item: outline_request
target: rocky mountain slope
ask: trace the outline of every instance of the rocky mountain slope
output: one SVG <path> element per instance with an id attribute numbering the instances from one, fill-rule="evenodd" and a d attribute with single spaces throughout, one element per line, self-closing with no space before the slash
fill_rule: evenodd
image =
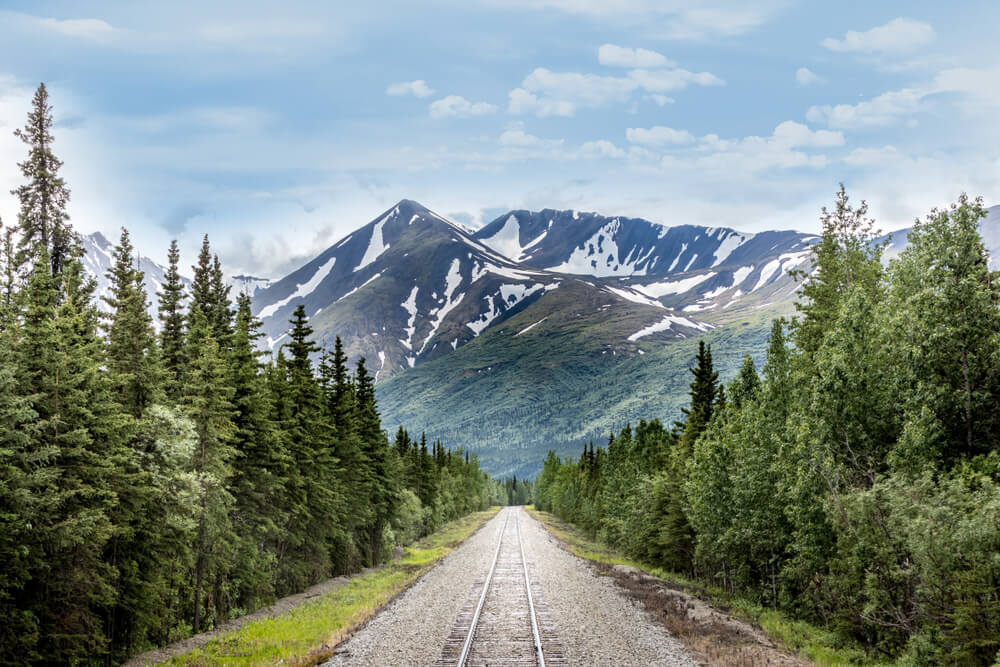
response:
<path id="1" fill-rule="evenodd" d="M 365 357 L 380 380 L 428 361 L 450 355 L 488 330 L 500 327 L 516 314 L 523 316 L 525 330 L 547 331 L 571 319 L 573 328 L 587 331 L 586 348 L 602 350 L 626 343 L 631 353 L 638 354 L 640 338 L 660 342 L 708 331 L 712 326 L 697 318 L 677 312 L 628 285 L 612 285 L 579 276 L 523 266 L 478 241 L 460 227 L 414 202 L 405 200 L 334 245 L 294 273 L 255 293 L 253 302 L 272 350 L 280 348 L 293 310 L 304 305 L 320 345 L 331 349 L 336 336 L 341 335 L 350 358 Z"/>

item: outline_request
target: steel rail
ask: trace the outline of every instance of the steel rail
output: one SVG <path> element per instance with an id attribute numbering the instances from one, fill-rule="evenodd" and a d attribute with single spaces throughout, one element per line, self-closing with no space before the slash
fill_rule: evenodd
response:
<path id="1" fill-rule="evenodd" d="M 526 560 L 524 554 L 523 544 L 521 540 L 519 525 L 519 519 L 520 509 L 515 517 L 515 524 L 522 562 L 523 567 L 524 579 L 528 600 L 533 636 L 537 657 L 539 667 L 545 667 L 545 663 L 544 658 L 537 621 Z"/>
<path id="2" fill-rule="evenodd" d="M 503 542 L 503 538 L 510 516 L 509 509 L 505 513 L 505 518 L 504 525 L 500 532 L 500 536 L 492 563 L 486 579 L 465 640 L 457 663 L 458 667 L 465 667 L 469 654 L 479 619 L 496 566 Z"/>

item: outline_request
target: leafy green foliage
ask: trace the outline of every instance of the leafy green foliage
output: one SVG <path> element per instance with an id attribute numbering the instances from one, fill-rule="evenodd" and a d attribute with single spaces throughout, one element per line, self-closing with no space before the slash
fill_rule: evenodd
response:
<path id="1" fill-rule="evenodd" d="M 822 212 L 823 236 L 812 252 L 816 271 L 802 287 L 799 318 L 791 322 L 789 342 L 784 321 L 773 322 L 762 378 L 749 358 L 726 389 L 727 403 L 715 393 L 708 346 L 699 347 L 685 420 L 670 437 L 658 436 L 666 462 L 640 441 L 650 425 L 624 430 L 595 455 L 587 448 L 578 460 L 561 460 L 551 451 L 535 484 L 535 504 L 575 523 L 633 557 L 669 570 L 686 572 L 736 595 L 824 626 L 846 643 L 861 642 L 878 660 L 897 659 L 903 664 L 993 665 L 1000 648 L 1000 386 L 1000 276 L 990 270 L 976 223 L 986 214 L 980 201 L 963 197 L 947 211 L 935 211 L 910 234 L 910 246 L 885 270 L 865 203 L 853 209 L 842 187 L 833 210 Z"/>

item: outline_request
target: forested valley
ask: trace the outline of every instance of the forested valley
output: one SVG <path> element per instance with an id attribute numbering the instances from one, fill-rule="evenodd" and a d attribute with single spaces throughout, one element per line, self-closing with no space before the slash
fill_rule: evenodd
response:
<path id="1" fill-rule="evenodd" d="M 79 243 L 66 212 L 70 191 L 58 174 L 61 163 L 53 151 L 51 107 L 44 84 L 36 92 L 26 126 L 16 133 L 26 144 L 18 221 L 3 229 L 0 262 L 0 663 L 119 663 L 139 651 L 202 631 L 329 577 L 384 562 L 397 548 L 463 514 L 507 501 L 512 492 L 480 470 L 476 456 L 399 430 L 391 443 L 380 422 L 372 378 L 362 360 L 350 369 L 339 339 L 333 351 L 318 349 L 301 305 L 290 324 L 289 340 L 271 359 L 259 353 L 257 324 L 246 295 L 232 296 L 206 237 L 194 267 L 190 292 L 181 280 L 178 244 L 170 246 L 168 279 L 159 293 L 158 327 L 149 313 L 136 254 L 125 229 L 114 251 L 110 293 L 99 309 L 93 280 L 84 272 Z"/>
<path id="2" fill-rule="evenodd" d="M 832 630 L 845 645 L 860 646 L 871 661 L 918 665 L 943 664 L 992 665 L 1000 648 L 1000 275 L 992 271 L 976 224 L 986 214 L 980 201 L 963 197 L 948 210 L 935 210 L 909 234 L 909 248 L 886 266 L 865 204 L 853 208 L 842 186 L 833 209 L 822 213 L 823 232 L 811 255 L 815 273 L 803 274 L 797 318 L 774 322 L 762 370 L 748 356 L 739 374 L 724 386 L 713 369 L 711 348 L 700 344 L 690 386 L 690 404 L 679 422 L 644 421 L 611 437 L 605 447 L 588 446 L 577 460 L 561 460 L 551 451 L 534 488 L 536 505 L 576 524 L 643 563 L 677 573 Z"/>

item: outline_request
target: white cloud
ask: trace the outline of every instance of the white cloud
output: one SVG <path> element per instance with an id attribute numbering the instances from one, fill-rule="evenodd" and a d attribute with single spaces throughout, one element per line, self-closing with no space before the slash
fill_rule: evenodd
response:
<path id="1" fill-rule="evenodd" d="M 536 95 L 522 88 L 516 88 L 509 93 L 508 111 L 513 114 L 534 113 L 540 117 L 557 116 L 562 116 L 566 117 L 574 115 L 576 108 L 574 103 L 567 101 L 548 98 L 540 98 Z"/>
<path id="2" fill-rule="evenodd" d="M 646 91 L 659 93 L 684 89 L 690 84 L 705 86 L 721 86 L 726 82 L 709 72 L 694 73 L 683 69 L 657 70 L 636 69 L 628 73 L 629 78 L 635 81 Z"/>
<path id="3" fill-rule="evenodd" d="M 532 112 L 539 116 L 572 116 L 578 107 L 594 108 L 604 106 L 612 102 L 625 102 L 637 87 L 636 83 L 628 78 L 612 77 L 578 73 L 557 73 L 544 68 L 536 68 L 523 81 L 521 87 L 511 91 L 509 98 L 509 110 L 513 113 L 521 113 Z"/>
<path id="4" fill-rule="evenodd" d="M 967 68 L 954 68 L 940 72 L 935 78 L 934 89 L 939 92 L 956 93 L 961 94 L 963 98 L 961 105 L 965 111 L 974 113 L 979 112 L 994 112 L 1000 109 L 1000 87 L 996 86 L 1000 78 L 1000 65 L 981 69 Z"/>
<path id="5" fill-rule="evenodd" d="M 688 144 L 695 140 L 694 136 L 686 130 L 678 130 L 663 126 L 656 126 L 649 128 L 627 128 L 626 137 L 630 143 L 648 146 L 660 146 L 670 144 Z"/>
<path id="6" fill-rule="evenodd" d="M 626 152 L 611 142 L 606 140 L 597 140 L 595 141 L 588 141 L 582 144 L 579 153 L 581 157 L 588 158 L 625 158 Z"/>
<path id="7" fill-rule="evenodd" d="M 845 104 L 835 105 L 813 106 L 808 109 L 806 117 L 812 123 L 824 122 L 831 127 L 847 129 L 891 125 L 901 116 L 915 113 L 921 109 L 923 99 L 929 91 L 916 88 L 907 88 L 902 90 L 886 92 L 872 99 L 852 105 Z"/>
<path id="8" fill-rule="evenodd" d="M 563 144 L 563 139 L 556 140 L 544 139 L 527 133 L 522 129 L 510 129 L 501 134 L 498 141 L 502 145 L 520 147 L 552 148 Z"/>
<path id="9" fill-rule="evenodd" d="M 830 38 L 822 40 L 821 45 L 830 50 L 838 52 L 869 53 L 897 53 L 910 52 L 935 40 L 936 34 L 932 26 L 926 23 L 905 18 L 896 18 L 881 26 L 876 27 L 864 32 L 848 31 L 842 40 Z"/>
<path id="10" fill-rule="evenodd" d="M 749 136 L 739 140 L 724 140 L 713 134 L 702 136 L 698 150 L 708 154 L 697 161 L 698 166 L 722 173 L 732 173 L 736 172 L 751 173 L 771 169 L 788 169 L 801 167 L 824 168 L 830 161 L 825 155 L 806 152 L 801 149 L 835 147 L 844 145 L 844 138 L 841 133 L 824 130 L 812 131 L 807 126 L 791 121 L 785 121 L 777 126 L 770 137 Z"/>
<path id="11" fill-rule="evenodd" d="M 634 49 L 610 44 L 603 44 L 598 51 L 598 59 L 601 65 L 631 68 L 645 68 L 670 67 L 676 65 L 659 52 L 652 51 L 641 48 Z"/>
<path id="12" fill-rule="evenodd" d="M 776 127 L 772 136 L 777 143 L 791 147 L 828 147 L 843 146 L 845 142 L 842 132 L 825 130 L 812 131 L 805 125 L 792 121 L 785 121 Z"/>
<path id="13" fill-rule="evenodd" d="M 681 0 L 618 0 L 611 2 L 604 0 L 487 0 L 492 4 L 508 9 L 557 10 L 587 17 L 604 23 L 611 22 L 621 25 L 638 26 L 656 38 L 682 40 L 701 40 L 719 36 L 730 36 L 746 33 L 761 24 L 782 4 L 781 0 L 758 0 L 750 10 L 740 0 L 701 0 L 697 3 Z"/>
<path id="14" fill-rule="evenodd" d="M 463 97 L 455 95 L 450 95 L 429 104 L 430 117 L 437 118 L 453 117 L 464 118 L 494 113 L 498 109 L 495 105 L 485 102 L 471 102 Z"/>
<path id="15" fill-rule="evenodd" d="M 651 94 L 648 98 L 655 102 L 658 106 L 662 107 L 667 104 L 671 104 L 675 102 L 674 98 L 660 94 Z"/>
<path id="16" fill-rule="evenodd" d="M 821 78 L 806 67 L 801 67 L 796 70 L 795 76 L 796 82 L 800 85 L 807 85 L 820 82 Z"/>
<path id="17" fill-rule="evenodd" d="M 386 90 L 386 94 L 393 96 L 397 96 L 412 95 L 419 98 L 424 98 L 433 94 L 434 90 L 429 87 L 424 80 L 420 79 L 414 81 L 394 83 L 389 85 Z"/>
<path id="18" fill-rule="evenodd" d="M 38 25 L 48 30 L 67 36 L 96 40 L 104 40 L 112 35 L 114 28 L 104 20 L 88 18 L 80 19 L 69 19 L 61 20 L 50 18 L 37 18 Z"/>
<path id="19" fill-rule="evenodd" d="M 513 114 L 534 113 L 540 117 L 555 116 L 573 116 L 578 108 L 598 108 L 614 103 L 623 103 L 629 101 L 635 91 L 641 90 L 651 93 L 662 93 L 667 91 L 684 89 L 690 84 L 706 86 L 723 85 L 723 81 L 709 72 L 693 73 L 683 69 L 662 69 L 658 70 L 632 69 L 624 77 L 606 76 L 573 72 L 554 72 L 545 68 L 537 68 L 522 80 L 522 85 L 509 93 L 508 111 Z M 665 103 L 671 100 L 663 95 L 657 103 Z"/>
<path id="20" fill-rule="evenodd" d="M 872 148 L 864 147 L 855 149 L 844 158 L 844 162 L 852 166 L 861 167 L 882 167 L 897 163 L 904 156 L 893 146 L 888 145 L 878 148 Z"/>

